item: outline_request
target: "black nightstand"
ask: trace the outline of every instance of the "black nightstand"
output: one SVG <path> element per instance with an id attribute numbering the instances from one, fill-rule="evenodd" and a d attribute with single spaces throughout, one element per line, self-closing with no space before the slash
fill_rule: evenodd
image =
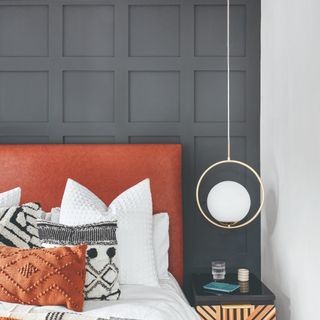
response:
<path id="1" fill-rule="evenodd" d="M 248 285 L 242 284 L 240 288 L 231 293 L 218 293 L 209 291 L 202 288 L 203 285 L 212 281 L 212 275 L 208 274 L 194 274 L 192 277 L 192 288 L 193 304 L 201 318 L 207 320 L 253 320 L 257 319 L 262 320 L 276 320 L 276 312 L 274 304 L 275 298 L 274 294 L 256 277 L 251 273 Z M 226 278 L 223 282 L 238 284 L 237 278 L 237 274 L 227 274 Z"/>

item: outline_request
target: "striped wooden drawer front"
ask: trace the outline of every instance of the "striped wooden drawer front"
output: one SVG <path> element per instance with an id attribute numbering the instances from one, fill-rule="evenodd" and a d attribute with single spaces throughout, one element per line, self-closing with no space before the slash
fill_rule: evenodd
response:
<path id="1" fill-rule="evenodd" d="M 196 306 L 196 309 L 202 320 L 276 320 L 276 310 L 274 305 L 223 305 L 221 306 Z"/>

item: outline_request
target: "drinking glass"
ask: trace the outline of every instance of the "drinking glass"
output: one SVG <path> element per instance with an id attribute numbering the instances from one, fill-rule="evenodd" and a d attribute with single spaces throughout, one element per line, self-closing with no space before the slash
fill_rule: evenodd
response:
<path id="1" fill-rule="evenodd" d="M 212 275 L 214 280 L 223 280 L 225 279 L 226 269 L 226 265 L 224 261 L 212 261 L 211 265 L 212 267 Z"/>

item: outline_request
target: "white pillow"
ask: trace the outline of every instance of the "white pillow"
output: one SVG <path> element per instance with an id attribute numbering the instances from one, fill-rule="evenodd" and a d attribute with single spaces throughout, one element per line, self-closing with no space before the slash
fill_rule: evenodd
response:
<path id="1" fill-rule="evenodd" d="M 21 189 L 22 188 L 18 187 L 8 191 L 0 193 L 0 207 L 9 207 L 18 206 L 20 203 L 21 193 Z"/>
<path id="2" fill-rule="evenodd" d="M 63 196 L 61 205 L 60 218 L 60 223 L 65 224 L 74 225 L 99 222 L 105 218 L 105 213 L 108 209 L 104 202 L 98 198 L 95 194 L 85 187 L 75 181 L 71 179 L 68 179 L 66 185 Z M 79 218 L 82 221 L 78 221 Z"/>
<path id="3" fill-rule="evenodd" d="M 44 212 L 44 210 L 41 214 L 41 218 L 40 219 L 56 223 L 59 223 L 60 217 L 60 207 L 54 207 L 56 208 L 52 208 L 50 212 Z"/>
<path id="4" fill-rule="evenodd" d="M 153 215 L 153 242 L 155 257 L 157 273 L 159 279 L 168 279 L 169 277 L 168 266 L 169 268 L 169 258 L 168 254 L 169 248 L 169 217 L 168 213 L 161 213 Z"/>
<path id="5" fill-rule="evenodd" d="M 109 208 L 95 195 L 89 190 L 75 181 L 68 179 L 62 201 L 60 216 L 60 223 L 68 225 L 76 225 L 94 223 L 109 220 L 118 220 L 118 228 L 117 232 L 120 274 L 120 284 L 138 284 L 152 286 L 159 286 L 157 274 L 153 247 L 152 204 L 152 200 L 149 179 L 146 179 L 125 191 L 112 201 Z"/>

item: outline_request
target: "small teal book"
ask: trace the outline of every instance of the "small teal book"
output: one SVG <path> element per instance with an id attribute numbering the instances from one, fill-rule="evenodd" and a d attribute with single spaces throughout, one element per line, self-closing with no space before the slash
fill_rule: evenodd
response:
<path id="1" fill-rule="evenodd" d="M 204 289 L 209 290 L 221 292 L 228 293 L 230 293 L 234 291 L 240 287 L 239 285 L 225 283 L 217 282 L 211 282 L 203 286 Z"/>

